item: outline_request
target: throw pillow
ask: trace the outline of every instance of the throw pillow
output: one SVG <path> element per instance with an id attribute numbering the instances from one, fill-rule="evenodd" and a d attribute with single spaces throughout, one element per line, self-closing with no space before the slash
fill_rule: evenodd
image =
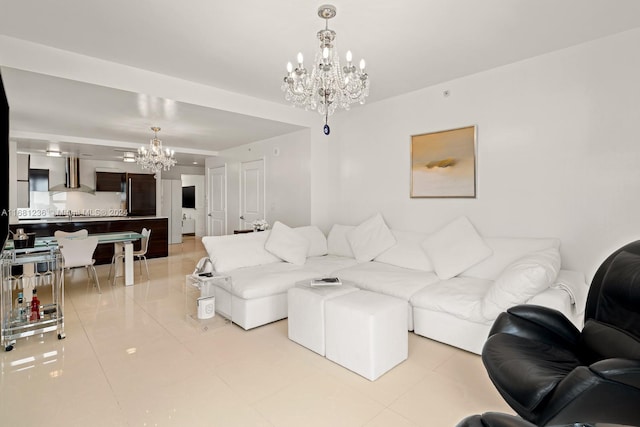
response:
<path id="1" fill-rule="evenodd" d="M 461 273 L 461 276 L 477 277 L 486 279 L 495 280 L 508 265 L 530 253 L 540 251 L 552 247 L 560 248 L 560 240 L 556 238 L 520 238 L 498 237 L 484 237 L 484 241 L 492 250 L 492 255 L 484 260 Z"/>
<path id="2" fill-rule="evenodd" d="M 327 238 L 328 254 L 330 255 L 354 258 L 354 255 L 347 239 L 347 232 L 355 228 L 354 226 L 349 226 L 337 224 L 334 224 L 331 229 Z"/>
<path id="3" fill-rule="evenodd" d="M 317 256 L 322 256 L 327 254 L 327 239 L 321 230 L 317 226 L 311 225 L 309 226 L 298 227 L 294 229 L 297 233 L 306 238 L 310 242 L 309 249 L 307 255 L 308 257 Z"/>
<path id="4" fill-rule="evenodd" d="M 433 265 L 436 273 L 440 279 L 446 280 L 455 276 L 493 254 L 491 248 L 486 244 L 466 217 L 460 217 L 431 235 L 423 242 L 422 246 Z"/>
<path id="5" fill-rule="evenodd" d="M 306 238 L 302 236 L 293 229 L 278 221 L 276 221 L 273 226 L 269 236 L 265 243 L 265 249 L 274 255 L 292 264 L 301 265 L 305 264 L 310 243 Z"/>
<path id="6" fill-rule="evenodd" d="M 510 307 L 523 303 L 552 285 L 560 270 L 561 264 L 560 254 L 558 248 L 549 248 L 544 250 L 529 254 L 510 264 L 499 276 L 487 292 L 481 303 L 482 315 L 489 320 L 493 320 L 502 312 Z"/>
<path id="7" fill-rule="evenodd" d="M 347 232 L 347 239 L 358 262 L 369 262 L 382 253 L 396 244 L 396 240 L 384 221 L 379 213 L 363 222 L 355 228 Z"/>
<path id="8" fill-rule="evenodd" d="M 374 261 L 406 268 L 430 272 L 434 272 L 433 265 L 422 248 L 421 243 L 428 235 L 425 233 L 402 231 L 392 230 L 392 233 L 398 243 L 374 258 Z"/>

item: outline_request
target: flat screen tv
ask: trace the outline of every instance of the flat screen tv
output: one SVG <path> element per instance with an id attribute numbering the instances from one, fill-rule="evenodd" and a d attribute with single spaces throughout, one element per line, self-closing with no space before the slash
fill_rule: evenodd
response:
<path id="1" fill-rule="evenodd" d="M 185 208 L 194 208 L 195 210 L 195 186 L 185 186 L 187 187 L 182 187 L 182 207 Z"/>

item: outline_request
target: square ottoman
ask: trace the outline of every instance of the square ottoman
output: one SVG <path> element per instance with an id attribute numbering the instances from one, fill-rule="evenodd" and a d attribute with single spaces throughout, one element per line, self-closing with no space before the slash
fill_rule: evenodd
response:
<path id="1" fill-rule="evenodd" d="M 309 281 L 297 283 L 295 287 L 288 289 L 288 335 L 289 339 L 323 356 L 325 355 L 325 301 L 338 296 L 358 291 L 359 289 L 348 284 L 337 286 L 311 287 Z"/>
<path id="2" fill-rule="evenodd" d="M 362 290 L 333 298 L 325 302 L 325 325 L 326 357 L 331 360 L 372 381 L 408 358 L 407 305 L 406 301 L 393 297 Z"/>

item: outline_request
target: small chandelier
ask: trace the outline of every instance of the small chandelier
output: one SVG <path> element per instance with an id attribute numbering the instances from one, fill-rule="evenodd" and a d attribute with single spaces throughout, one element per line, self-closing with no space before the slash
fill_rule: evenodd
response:
<path id="1" fill-rule="evenodd" d="M 163 150 L 162 145 L 162 141 L 158 139 L 157 134 L 162 128 L 156 126 L 150 128 L 154 132 L 154 136 L 150 141 L 148 148 L 143 146 L 139 148 L 135 160 L 143 169 L 154 171 L 156 179 L 158 176 L 158 172 L 162 170 L 166 171 L 176 164 L 176 161 L 174 157 L 174 150 Z"/>
<path id="2" fill-rule="evenodd" d="M 315 56 L 314 66 L 309 73 L 303 64 L 303 53 L 298 53 L 297 58 L 298 66 L 294 69 L 290 61 L 287 65 L 287 74 L 284 78 L 282 89 L 285 93 L 285 99 L 298 106 L 317 111 L 325 116 L 324 134 L 329 135 L 328 117 L 334 113 L 338 107 L 349 111 L 350 105 L 357 102 L 363 104 L 369 93 L 369 85 L 368 76 L 365 70 L 365 60 L 361 60 L 358 69 L 353 65 L 351 51 L 346 52 L 346 65 L 341 68 L 337 51 L 334 47 L 334 41 L 336 33 L 328 28 L 328 20 L 336 16 L 336 8 L 332 5 L 321 5 L 318 10 L 318 16 L 325 20 L 325 29 L 318 32 L 317 36 L 320 41 L 320 49 Z"/>

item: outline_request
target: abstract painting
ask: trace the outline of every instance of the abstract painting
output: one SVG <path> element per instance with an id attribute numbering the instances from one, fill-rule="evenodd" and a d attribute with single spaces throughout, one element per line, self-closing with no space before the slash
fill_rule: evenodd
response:
<path id="1" fill-rule="evenodd" d="M 476 125 L 460 128 L 411 136 L 411 189 L 410 194 L 411 198 L 432 197 L 476 198 Z"/>

